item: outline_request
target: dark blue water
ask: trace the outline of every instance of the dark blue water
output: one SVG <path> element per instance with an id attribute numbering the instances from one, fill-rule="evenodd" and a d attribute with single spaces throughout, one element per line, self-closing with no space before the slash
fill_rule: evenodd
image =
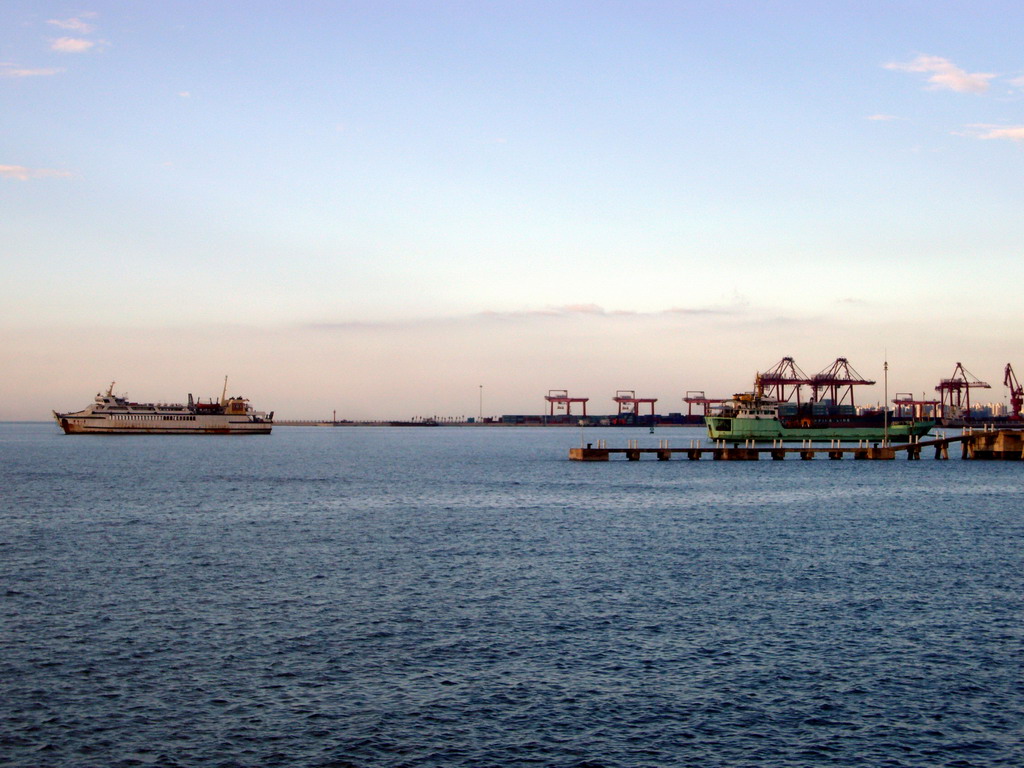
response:
<path id="1" fill-rule="evenodd" d="M 580 441 L 576 430 L 279 428 L 269 437 L 65 437 L 52 425 L 0 425 L 0 766 L 576 766 L 1024 766 L 1024 464 L 960 461 L 854 461 L 569 463 L 567 449 Z M 594 431 L 586 439 L 651 443 L 666 436 L 688 446 L 692 432 Z"/>

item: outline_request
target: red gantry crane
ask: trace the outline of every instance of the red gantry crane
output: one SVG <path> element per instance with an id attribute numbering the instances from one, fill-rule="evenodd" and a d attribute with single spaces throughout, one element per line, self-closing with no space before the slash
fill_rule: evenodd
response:
<path id="1" fill-rule="evenodd" d="M 550 404 L 550 415 L 554 417 L 556 408 L 559 410 L 565 409 L 567 416 L 572 414 L 572 404 L 577 403 L 582 404 L 583 416 L 586 417 L 586 404 L 590 398 L 584 397 L 569 397 L 567 390 L 549 390 L 548 394 L 545 396 L 545 400 Z"/>
<path id="2" fill-rule="evenodd" d="M 913 393 L 896 393 L 895 398 L 892 402 L 895 406 L 895 417 L 899 419 L 908 417 L 917 420 L 934 419 L 936 410 L 941 402 L 937 400 L 927 400 L 922 392 L 922 399 L 915 399 Z"/>
<path id="3" fill-rule="evenodd" d="M 1017 380 L 1011 364 L 1007 363 L 1004 373 L 1004 385 L 1009 388 L 1011 409 L 1010 419 L 1014 421 L 1021 421 L 1021 416 L 1022 406 L 1024 406 L 1024 390 Z"/>
<path id="4" fill-rule="evenodd" d="M 708 416 L 708 406 L 728 402 L 728 399 L 722 398 L 707 398 L 704 391 L 687 391 L 683 401 L 688 404 L 688 411 L 687 416 L 689 420 L 693 417 L 692 410 L 693 405 L 701 405 L 703 409 L 703 416 Z"/>
<path id="5" fill-rule="evenodd" d="M 788 402 L 795 396 L 797 404 L 801 403 L 801 386 L 806 385 L 811 385 L 812 381 L 795 363 L 792 357 L 785 357 L 767 371 L 757 375 L 757 385 L 758 393 L 781 402 Z M 790 386 L 790 392 L 785 391 Z"/>
<path id="6" fill-rule="evenodd" d="M 957 361 L 953 376 L 942 380 L 934 389 L 940 393 L 941 410 L 939 415 L 943 418 L 962 418 L 966 421 L 970 421 L 970 392 L 971 388 L 991 388 L 989 384 L 979 380 L 963 367 L 961 363 Z"/>
<path id="7" fill-rule="evenodd" d="M 853 385 L 874 385 L 876 381 L 865 379 L 851 367 L 846 358 L 837 358 L 831 366 L 811 377 L 812 399 L 816 402 L 825 399 L 829 399 L 837 406 L 845 404 L 854 408 Z"/>
<path id="8" fill-rule="evenodd" d="M 641 405 L 650 404 L 650 417 L 653 419 L 655 415 L 655 404 L 658 398 L 637 398 L 634 390 L 618 390 L 613 400 L 618 404 L 618 414 L 620 417 L 624 415 L 632 415 L 635 420 L 641 416 L 640 411 Z"/>

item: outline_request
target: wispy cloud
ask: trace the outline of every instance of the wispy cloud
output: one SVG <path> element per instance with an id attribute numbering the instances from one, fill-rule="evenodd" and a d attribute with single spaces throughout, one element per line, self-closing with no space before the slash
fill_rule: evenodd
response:
<path id="1" fill-rule="evenodd" d="M 0 64 L 0 77 L 7 78 L 16 78 L 46 76 L 51 76 L 66 71 L 62 68 L 23 68 L 17 67 L 11 64 Z"/>
<path id="2" fill-rule="evenodd" d="M 615 318 L 628 317 L 638 318 L 647 317 L 660 317 L 676 315 L 698 316 L 705 315 L 732 315 L 737 313 L 738 309 L 692 308 L 675 307 L 663 310 L 649 311 L 607 309 L 595 304 L 572 304 L 545 308 L 511 311 L 484 311 L 470 317 L 515 320 L 537 318 L 562 318 L 585 317 Z"/>
<path id="3" fill-rule="evenodd" d="M 328 331 L 363 330 L 395 330 L 432 324 L 477 323 L 484 321 L 509 322 L 524 322 L 534 320 L 570 320 L 576 318 L 636 319 L 681 316 L 695 317 L 708 316 L 736 317 L 746 313 L 743 307 L 712 308 L 696 308 L 676 307 L 653 311 L 623 310 L 610 310 L 595 304 L 571 304 L 532 309 L 505 311 L 489 310 L 463 315 L 397 320 L 320 322 L 304 325 L 308 329 Z"/>
<path id="4" fill-rule="evenodd" d="M 47 20 L 48 24 L 64 29 L 76 32 L 80 34 L 90 34 L 94 29 L 93 25 L 88 23 L 77 17 L 65 19 L 53 19 Z"/>
<path id="5" fill-rule="evenodd" d="M 12 165 L 0 165 L 0 178 L 6 178 L 15 179 L 21 181 L 27 181 L 31 179 L 42 178 L 69 177 L 73 175 L 68 171 L 56 169 L 29 168 L 24 166 Z"/>
<path id="6" fill-rule="evenodd" d="M 1002 126 L 979 124 L 968 126 L 969 134 L 983 140 L 993 140 L 998 139 L 1016 141 L 1024 141 L 1024 126 Z"/>
<path id="7" fill-rule="evenodd" d="M 50 49 L 54 51 L 64 53 L 82 53 L 88 51 L 97 44 L 93 41 L 80 38 L 62 37 L 51 41 Z"/>
<path id="8" fill-rule="evenodd" d="M 632 312 L 618 311 L 611 312 L 595 304 L 569 304 L 571 305 L 555 306 L 536 309 L 519 310 L 508 312 L 488 310 L 477 314 L 478 317 L 483 317 L 505 319 L 510 319 L 536 317 L 568 317 L 584 315 L 593 316 L 603 316 L 611 314 L 636 314 Z"/>
<path id="9" fill-rule="evenodd" d="M 893 62 L 885 64 L 885 68 L 898 71 L 929 74 L 928 81 L 931 89 L 945 89 L 968 93 L 985 93 L 990 88 L 990 81 L 997 75 L 988 73 L 969 73 L 953 64 L 950 60 L 942 57 L 926 55 L 920 55 L 908 62 Z"/>
<path id="10" fill-rule="evenodd" d="M 883 114 L 874 114 L 866 117 L 866 119 L 873 121 L 890 121 L 900 119 L 893 115 Z"/>

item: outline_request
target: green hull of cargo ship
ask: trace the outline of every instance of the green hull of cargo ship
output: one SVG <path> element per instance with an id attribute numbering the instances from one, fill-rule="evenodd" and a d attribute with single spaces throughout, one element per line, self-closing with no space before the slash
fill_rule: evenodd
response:
<path id="1" fill-rule="evenodd" d="M 926 436 L 934 425 L 934 421 L 898 422 L 890 424 L 886 430 L 885 425 L 827 424 L 804 426 L 785 426 L 776 418 L 739 418 L 710 416 L 705 419 L 709 437 L 716 440 L 769 442 L 773 440 L 796 441 L 810 440 L 815 441 L 839 440 L 850 441 L 882 441 L 888 433 L 889 442 L 907 442 L 912 437 Z"/>

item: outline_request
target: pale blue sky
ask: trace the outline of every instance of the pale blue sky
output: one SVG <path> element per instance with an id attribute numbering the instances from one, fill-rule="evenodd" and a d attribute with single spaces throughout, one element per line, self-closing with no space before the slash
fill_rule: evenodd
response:
<path id="1" fill-rule="evenodd" d="M 1014 2 L 338 2 L 274 3 L 96 2 L 77 5 L 9 0 L 0 5 L 0 356 L 0 418 L 43 418 L 51 408 L 77 408 L 112 379 L 138 399 L 181 399 L 187 391 L 216 392 L 224 372 L 260 406 L 293 417 L 475 415 L 482 383 L 489 413 L 538 412 L 548 388 L 591 396 L 594 411 L 611 411 L 616 388 L 661 398 L 659 411 L 680 410 L 686 389 L 723 395 L 749 387 L 754 374 L 790 354 L 810 374 L 844 355 L 865 375 L 879 378 L 887 350 L 896 391 L 927 392 L 959 362 L 997 386 L 1006 362 L 1024 362 L 1019 299 L 1024 131 L 1024 6 Z"/>

